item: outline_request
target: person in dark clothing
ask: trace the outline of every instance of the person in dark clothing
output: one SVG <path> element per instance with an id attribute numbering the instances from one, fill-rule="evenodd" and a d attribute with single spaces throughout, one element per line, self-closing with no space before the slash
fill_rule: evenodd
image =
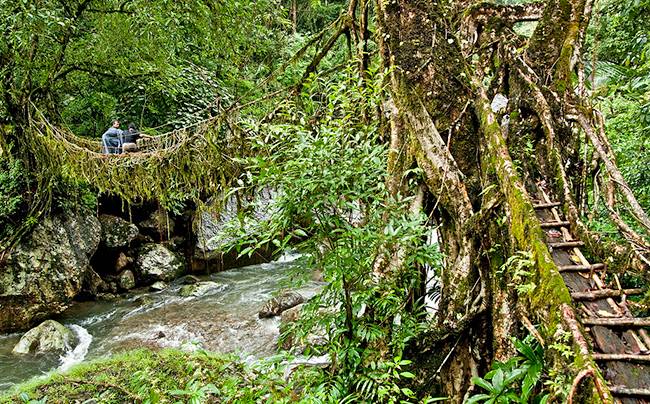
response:
<path id="1" fill-rule="evenodd" d="M 119 154 L 121 151 L 121 138 L 124 132 L 119 128 L 120 124 L 119 120 L 114 120 L 111 127 L 102 135 L 102 140 L 103 150 L 104 154 Z"/>
<path id="2" fill-rule="evenodd" d="M 137 129 L 134 123 L 130 123 L 127 130 L 123 134 L 121 138 L 122 152 L 134 152 L 138 150 L 137 141 L 142 138 L 145 139 L 150 138 L 150 136 L 140 133 Z"/>
<path id="3" fill-rule="evenodd" d="M 140 134 L 136 127 L 134 123 L 130 123 L 127 130 L 123 134 L 123 144 L 126 143 L 136 143 L 139 138 L 140 138 Z"/>

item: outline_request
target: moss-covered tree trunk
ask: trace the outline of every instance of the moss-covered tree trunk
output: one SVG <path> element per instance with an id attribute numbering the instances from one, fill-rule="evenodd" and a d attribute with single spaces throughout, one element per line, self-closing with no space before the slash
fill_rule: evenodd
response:
<path id="1" fill-rule="evenodd" d="M 390 103 L 392 114 L 389 190 L 404 193 L 403 174 L 414 166 L 420 167 L 429 198 L 423 205 L 441 226 L 441 245 L 445 255 L 441 299 L 437 320 L 420 348 L 431 352 L 427 385 L 436 386 L 458 403 L 472 391 L 470 378 L 484 372 L 494 359 L 504 359 L 514 353 L 509 336 L 518 334 L 522 324 L 544 324 L 540 336 L 548 342 L 556 338 L 558 329 L 570 334 L 575 356 L 571 359 L 551 358 L 554 366 L 576 373 L 586 368 L 597 369 L 588 354 L 583 337 L 573 318 L 570 295 L 549 253 L 529 195 L 538 183 L 546 184 L 562 201 L 574 228 L 582 226 L 574 211 L 572 177 L 565 172 L 578 173 L 580 137 L 566 116 L 573 110 L 586 111 L 587 103 L 580 98 L 580 83 L 572 83 L 591 10 L 590 0 L 550 0 L 543 4 L 504 6 L 490 3 L 410 0 L 377 0 L 377 16 L 382 57 L 390 75 Z M 504 263 L 511 256 L 528 262 L 530 275 L 525 280 Z M 539 21 L 531 38 L 516 35 L 512 25 L 522 21 Z M 600 400 L 590 382 L 581 385 L 583 398 L 591 403 Z M 530 284 L 528 291 L 518 293 L 513 285 Z"/>

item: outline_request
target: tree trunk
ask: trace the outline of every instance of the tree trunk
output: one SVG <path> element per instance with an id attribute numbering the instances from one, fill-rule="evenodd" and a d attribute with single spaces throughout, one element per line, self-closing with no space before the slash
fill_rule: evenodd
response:
<path id="1" fill-rule="evenodd" d="M 434 353 L 424 360 L 439 370 L 441 392 L 459 403 L 471 393 L 471 377 L 484 372 L 494 359 L 504 359 L 515 353 L 509 337 L 518 334 L 522 321 L 547 325 L 539 336 L 551 342 L 558 327 L 573 331 L 571 343 L 576 353 L 573 369 L 596 368 L 588 353 L 581 331 L 574 325 L 570 295 L 551 257 L 529 195 L 539 183 L 549 183 L 569 207 L 573 206 L 570 182 L 564 171 L 567 162 L 575 157 L 580 142 L 577 133 L 565 119 L 566 104 L 582 104 L 570 83 L 590 16 L 590 0 L 548 0 L 543 11 L 538 4 L 511 6 L 465 2 L 466 9 L 450 1 L 378 0 L 376 9 L 381 53 L 390 78 L 392 117 L 388 189 L 396 191 L 412 161 L 423 171 L 423 182 L 434 201 L 425 205 L 441 227 L 441 246 L 445 256 L 440 307 L 436 321 L 420 349 Z M 514 22 L 540 19 L 532 39 L 518 37 L 511 29 Z M 523 279 L 505 264 L 510 256 L 530 260 L 529 279 Z M 585 384 L 583 396 L 592 403 L 599 400 L 593 385 Z M 517 294 L 512 285 L 530 281 L 533 291 Z M 553 357 L 553 367 L 567 370 L 570 360 Z M 437 382 L 424 380 L 429 389 Z M 492 100 L 508 101 L 500 106 Z"/>

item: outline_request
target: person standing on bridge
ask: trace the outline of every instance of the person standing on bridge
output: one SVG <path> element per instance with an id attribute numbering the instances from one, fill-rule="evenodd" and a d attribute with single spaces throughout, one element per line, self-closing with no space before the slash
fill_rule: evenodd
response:
<path id="1" fill-rule="evenodd" d="M 120 120 L 114 120 L 111 127 L 102 135 L 102 140 L 103 150 L 104 154 L 119 154 L 120 152 L 121 143 L 120 139 L 124 132 L 120 128 Z"/>

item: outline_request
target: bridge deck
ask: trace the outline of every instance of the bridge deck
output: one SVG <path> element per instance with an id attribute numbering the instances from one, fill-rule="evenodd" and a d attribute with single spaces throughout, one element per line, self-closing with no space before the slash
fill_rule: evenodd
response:
<path id="1" fill-rule="evenodd" d="M 644 292 L 637 289 L 623 290 L 616 274 L 607 275 L 607 266 L 602 263 L 590 263 L 580 248 L 583 244 L 570 232 L 570 225 L 562 215 L 559 203 L 552 200 L 541 190 L 538 200 L 534 202 L 537 216 L 540 220 L 554 261 L 561 270 L 561 274 L 574 299 L 574 303 L 582 324 L 594 324 L 586 327 L 591 337 L 593 356 L 599 365 L 604 377 L 608 382 L 616 403 L 631 404 L 650 403 L 650 339 L 647 329 L 650 324 L 646 319 L 634 319 L 626 302 L 628 293 L 638 294 Z"/>

